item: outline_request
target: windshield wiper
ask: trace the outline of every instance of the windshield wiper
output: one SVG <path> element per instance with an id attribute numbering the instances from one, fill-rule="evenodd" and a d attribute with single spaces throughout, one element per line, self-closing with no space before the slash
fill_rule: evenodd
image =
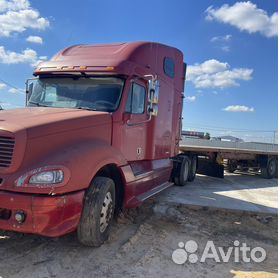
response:
<path id="1" fill-rule="evenodd" d="M 76 109 L 84 110 L 93 111 L 97 111 L 97 109 L 95 108 L 93 108 L 82 106 L 78 107 L 73 107 Z"/>
<path id="2" fill-rule="evenodd" d="M 37 102 L 30 101 L 29 100 L 28 105 L 29 103 L 35 105 L 39 107 L 49 107 L 49 106 L 41 104 Z"/>

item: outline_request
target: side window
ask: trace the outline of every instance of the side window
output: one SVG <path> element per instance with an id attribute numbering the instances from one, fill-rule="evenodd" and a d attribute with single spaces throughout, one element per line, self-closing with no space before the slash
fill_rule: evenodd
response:
<path id="1" fill-rule="evenodd" d="M 145 87 L 142 86 L 136 83 L 133 83 L 131 87 L 131 89 L 129 93 L 128 98 L 126 105 L 125 112 L 131 113 L 134 114 L 143 114 L 145 109 L 145 105 L 146 91 Z"/>
<path id="2" fill-rule="evenodd" d="M 175 74 L 175 63 L 173 59 L 168 57 L 165 57 L 164 60 L 163 69 L 164 67 L 164 73 L 171 78 L 174 78 Z"/>

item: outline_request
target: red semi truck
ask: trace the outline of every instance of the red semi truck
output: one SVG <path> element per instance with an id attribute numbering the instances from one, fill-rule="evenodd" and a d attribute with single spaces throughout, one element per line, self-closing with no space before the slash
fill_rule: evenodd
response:
<path id="1" fill-rule="evenodd" d="M 173 170 L 173 159 L 178 155 L 181 129 L 181 117 L 185 72 L 182 53 L 177 49 L 156 43 L 137 42 L 106 45 L 81 45 L 70 47 L 60 52 L 49 61 L 41 63 L 33 74 L 39 78 L 28 83 L 27 108 L 1 112 L 0 119 L 0 175 L 1 179 L 0 192 L 0 229 L 31 233 L 54 237 L 77 230 L 79 240 L 84 244 L 98 246 L 107 238 L 113 215 L 118 209 L 136 207 L 145 199 L 170 185 L 169 180 L 174 179 L 181 184 L 185 183 L 185 177 L 177 169 Z"/>
<path id="2" fill-rule="evenodd" d="M 0 112 L 0 229 L 56 237 L 77 230 L 78 238 L 81 243 L 91 246 L 99 246 L 107 239 L 114 215 L 123 208 L 131 208 L 139 206 L 145 199 L 174 184 L 183 185 L 188 181 L 193 181 L 195 177 L 199 154 L 206 155 L 206 151 L 195 149 L 180 149 L 183 96 L 186 66 L 183 61 L 183 54 L 178 49 L 157 43 L 142 42 L 102 45 L 79 45 L 70 47 L 60 52 L 49 61 L 41 63 L 34 72 L 35 78 L 27 83 L 27 104 L 25 108 Z"/>

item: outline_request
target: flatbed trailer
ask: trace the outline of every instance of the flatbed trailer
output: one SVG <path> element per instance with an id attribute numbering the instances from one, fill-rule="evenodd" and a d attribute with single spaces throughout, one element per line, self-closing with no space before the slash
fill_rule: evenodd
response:
<path id="1" fill-rule="evenodd" d="M 260 171 L 265 178 L 272 178 L 277 177 L 278 157 L 278 144 L 263 143 L 255 142 L 236 142 L 213 140 L 190 138 L 183 138 L 180 144 L 180 152 L 184 154 L 195 155 L 198 157 L 198 163 L 197 172 L 208 175 L 220 177 L 224 177 L 224 166 L 229 172 L 233 172 L 238 169 L 246 171 L 252 168 L 252 170 Z"/>

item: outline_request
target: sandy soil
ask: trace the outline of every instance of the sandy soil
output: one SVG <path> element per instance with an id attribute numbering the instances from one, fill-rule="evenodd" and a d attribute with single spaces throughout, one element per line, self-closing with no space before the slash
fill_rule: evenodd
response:
<path id="1" fill-rule="evenodd" d="M 243 277 L 248 278 L 254 277 L 273 278 L 278 277 L 278 265 L 277 261 L 278 249 L 278 216 L 264 217 L 245 213 L 221 211 L 217 210 L 190 209 L 183 206 L 170 206 L 161 214 L 155 198 L 148 201 L 140 208 L 127 211 L 114 225 L 112 235 L 108 242 L 99 248 L 91 248 L 80 246 L 74 233 L 58 239 L 52 239 L 31 235 L 18 234 L 9 232 L 0 231 L 0 277 L 4 278 L 13 277 L 34 277 L 38 278 L 49 277 L 154 277 L 210 277 L 217 278 L 232 277 L 239 278 Z M 178 248 L 178 242 L 186 242 L 192 239 L 198 243 L 199 248 L 196 254 L 200 257 L 207 240 L 213 240 L 216 246 L 222 246 L 226 248 L 233 245 L 234 240 L 245 242 L 252 248 L 258 246 L 263 247 L 267 253 L 267 259 L 261 263 L 248 263 L 240 262 L 216 263 L 212 258 L 203 263 L 191 263 L 187 262 L 181 265 L 175 264 L 172 260 L 172 252 Z"/>

